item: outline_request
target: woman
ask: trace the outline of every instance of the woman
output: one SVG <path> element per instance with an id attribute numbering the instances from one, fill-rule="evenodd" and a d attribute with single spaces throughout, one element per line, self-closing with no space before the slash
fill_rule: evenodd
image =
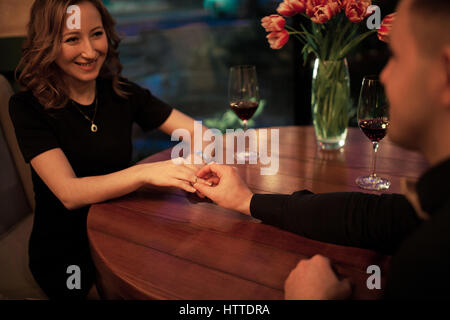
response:
<path id="1" fill-rule="evenodd" d="M 159 129 L 169 134 L 177 128 L 185 128 L 193 133 L 193 119 L 172 108 L 152 95 L 149 91 L 120 77 L 121 67 L 117 50 L 119 39 L 114 28 L 114 21 L 100 0 L 36 0 L 32 7 L 27 39 L 18 68 L 21 72 L 18 80 L 27 90 L 11 97 L 9 109 L 21 150 L 26 162 L 31 164 L 36 203 L 34 224 L 29 243 L 30 268 L 34 277 L 49 298 L 84 298 L 93 287 L 95 271 L 90 255 L 86 227 L 86 221 L 89 205 L 127 194 L 145 185 L 176 186 L 190 192 L 196 192 L 191 183 L 197 181 L 195 166 L 176 165 L 170 161 L 130 166 L 132 149 L 131 127 L 134 120 L 145 130 Z M 81 287 L 70 279 L 72 266 L 77 266 L 81 272 Z M 80 9 L 78 18 L 67 12 L 70 5 L 76 5 Z"/>

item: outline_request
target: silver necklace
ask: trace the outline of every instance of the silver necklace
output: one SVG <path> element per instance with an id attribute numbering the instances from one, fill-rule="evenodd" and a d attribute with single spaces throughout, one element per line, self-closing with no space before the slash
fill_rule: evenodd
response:
<path id="1" fill-rule="evenodd" d="M 91 120 L 85 113 L 81 111 L 73 100 L 72 99 L 72 103 L 76 108 L 91 124 L 91 131 L 95 133 L 96 131 L 97 133 L 98 128 L 96 124 L 94 122 L 97 111 L 98 104 L 97 101 L 97 95 L 96 93 L 95 102 L 95 108 L 94 115 Z"/>

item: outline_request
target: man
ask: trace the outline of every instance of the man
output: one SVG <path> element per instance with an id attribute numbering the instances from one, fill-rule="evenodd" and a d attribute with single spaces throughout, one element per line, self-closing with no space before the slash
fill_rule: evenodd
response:
<path id="1" fill-rule="evenodd" d="M 415 187 L 419 202 L 409 201 L 402 195 L 388 194 L 379 196 L 360 193 L 339 193 L 315 195 L 307 191 L 297 192 L 291 195 L 254 195 L 231 167 L 213 164 L 204 167 L 197 175 L 204 178 L 213 175 L 218 181 L 218 185 L 210 186 L 197 183 L 193 187 L 220 205 L 256 217 L 266 223 L 318 240 L 373 249 L 393 254 L 392 264 L 383 298 L 450 298 L 450 183 L 450 2 L 446 0 L 403 0 L 400 4 L 391 35 L 390 44 L 393 54 L 381 76 L 390 104 L 390 138 L 403 147 L 422 152 L 432 167 L 420 179 Z M 315 255 L 312 259 L 301 261 L 291 273 L 285 283 L 285 295 L 287 299 L 344 299 L 351 295 L 351 287 L 348 280 L 339 280 L 333 271 L 327 258 Z"/>

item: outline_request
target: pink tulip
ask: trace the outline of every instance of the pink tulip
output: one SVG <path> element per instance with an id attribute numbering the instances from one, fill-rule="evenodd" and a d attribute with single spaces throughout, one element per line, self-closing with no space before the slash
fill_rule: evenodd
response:
<path id="1" fill-rule="evenodd" d="M 322 5 L 324 6 L 315 7 L 313 16 L 311 16 L 311 20 L 315 23 L 320 24 L 322 24 L 330 20 L 333 16 L 333 11 L 330 6 L 326 5 Z"/>
<path id="2" fill-rule="evenodd" d="M 340 12 L 343 7 L 343 0 L 306 0 L 306 14 L 310 17 L 313 22 L 321 24 L 326 22 L 334 16 Z"/>
<path id="3" fill-rule="evenodd" d="M 329 0 L 306 0 L 306 13 L 309 17 L 313 17 L 318 7 L 326 6 L 329 4 Z"/>
<path id="4" fill-rule="evenodd" d="M 333 15 L 335 15 L 339 13 L 343 7 L 343 1 L 341 0 L 329 0 L 328 4 L 330 7 L 333 13 Z"/>
<path id="5" fill-rule="evenodd" d="M 305 10 L 306 6 L 305 5 L 305 1 L 307 0 L 284 0 L 296 11 L 298 12 L 296 13 L 303 13 Z"/>
<path id="6" fill-rule="evenodd" d="M 261 20 L 261 24 L 265 29 L 268 32 L 278 31 L 282 31 L 284 29 L 285 25 L 286 22 L 284 18 L 279 15 L 274 14 L 269 16 L 265 17 Z"/>
<path id="7" fill-rule="evenodd" d="M 345 8 L 345 6 L 349 3 L 353 2 L 357 1 L 355 2 L 360 2 L 364 3 L 368 6 L 370 6 L 372 1 L 370 0 L 343 0 L 341 1 L 342 3 L 342 7 Z"/>
<path id="8" fill-rule="evenodd" d="M 389 35 L 391 31 L 393 23 L 395 19 L 396 14 L 395 12 L 385 16 L 385 17 L 382 21 L 381 25 L 377 32 L 378 34 L 378 39 L 384 42 L 389 42 Z"/>
<path id="9" fill-rule="evenodd" d="M 282 15 L 287 17 L 291 17 L 297 14 L 301 13 L 305 11 L 305 0 L 284 0 L 279 6 L 277 9 L 277 12 Z"/>
<path id="10" fill-rule="evenodd" d="M 345 14 L 351 22 L 358 23 L 360 22 L 366 17 L 367 13 L 367 8 L 371 5 L 371 1 L 369 0 L 346 0 L 344 3 Z"/>
<path id="11" fill-rule="evenodd" d="M 274 49 L 280 49 L 288 42 L 289 38 L 289 33 L 285 30 L 281 30 L 283 31 L 274 31 L 268 34 L 267 37 L 269 43 L 271 48 Z"/>

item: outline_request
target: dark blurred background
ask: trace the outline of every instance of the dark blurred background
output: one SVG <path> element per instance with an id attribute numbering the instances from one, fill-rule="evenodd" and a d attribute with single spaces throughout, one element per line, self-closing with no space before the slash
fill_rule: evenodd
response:
<path id="1" fill-rule="evenodd" d="M 250 127 L 261 127 L 311 124 L 310 98 L 312 58 L 304 64 L 301 53 L 302 45 L 293 37 L 282 50 L 271 50 L 266 40 L 266 33 L 260 24 L 260 18 L 275 13 L 280 1 L 270 0 L 103 0 L 117 22 L 117 28 L 123 39 L 119 48 L 124 76 L 150 90 L 161 99 L 198 120 L 202 120 L 207 126 L 220 129 L 241 127 L 241 123 L 228 107 L 227 91 L 229 66 L 240 64 L 256 64 L 262 102 L 258 111 L 249 123 Z M 363 75 L 378 74 L 386 63 L 389 55 L 386 45 L 372 35 L 361 43 L 348 57 L 353 105 L 356 106 Z M 144 135 L 136 125 L 133 132 L 135 161 L 173 145 L 165 134 L 154 132 Z M 18 58 L 21 38 L 2 38 L 0 44 L 9 54 L 0 65 L 0 71 L 13 83 L 13 70 Z M 397 1 L 393 0 L 372 1 L 381 8 L 382 17 L 394 11 Z M 299 19 L 289 19 L 288 23 L 294 27 Z M 350 125 L 356 125 L 353 118 Z"/>

